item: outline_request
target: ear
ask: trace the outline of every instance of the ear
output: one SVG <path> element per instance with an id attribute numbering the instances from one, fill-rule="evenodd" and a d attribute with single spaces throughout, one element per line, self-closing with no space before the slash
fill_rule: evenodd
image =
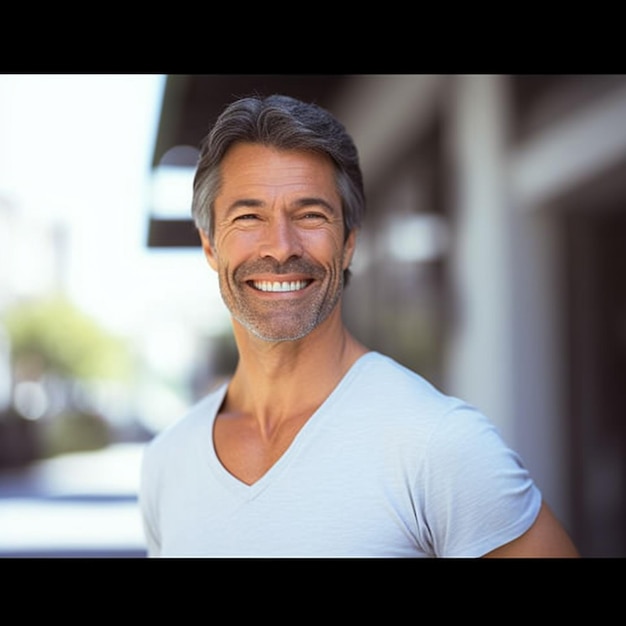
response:
<path id="1" fill-rule="evenodd" d="M 352 260 L 356 245 L 357 233 L 356 229 L 352 229 L 347 238 L 344 244 L 344 255 L 343 268 L 344 270 L 348 268 Z"/>
<path id="2" fill-rule="evenodd" d="M 201 229 L 197 229 L 200 237 L 203 250 L 206 258 L 209 264 L 213 270 L 217 271 L 217 259 L 214 250 L 213 246 L 210 241 L 207 233 Z"/>

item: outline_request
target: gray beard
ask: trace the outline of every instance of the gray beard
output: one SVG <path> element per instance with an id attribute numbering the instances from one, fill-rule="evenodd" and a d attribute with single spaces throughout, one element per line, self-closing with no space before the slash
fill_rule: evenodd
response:
<path id="1" fill-rule="evenodd" d="M 339 301 L 343 288 L 343 272 L 339 276 L 339 282 L 334 293 L 328 299 L 326 294 L 320 294 L 321 300 L 312 303 L 310 310 L 298 313 L 298 318 L 290 317 L 289 323 L 278 329 L 276 320 L 267 321 L 266 316 L 257 316 L 255 311 L 247 307 L 245 299 L 241 301 L 232 301 L 228 297 L 220 279 L 220 289 L 222 298 L 234 319 L 256 337 L 264 341 L 273 342 L 296 341 L 306 336 L 328 317 Z M 326 277 L 326 272 L 317 265 L 310 263 L 303 259 L 291 259 L 282 265 L 271 259 L 261 259 L 240 267 L 235 272 L 233 278 L 235 284 L 244 283 L 248 276 L 265 272 L 274 274 L 278 276 L 292 272 L 301 273 L 321 281 Z M 288 315 L 288 311 L 280 311 L 278 315 Z"/>
<path id="2" fill-rule="evenodd" d="M 234 319 L 256 337 L 264 341 L 271 342 L 275 342 L 296 341 L 305 337 L 325 320 L 330 314 L 336 305 L 339 299 L 339 291 L 332 301 L 324 304 L 318 314 L 309 316 L 300 323 L 287 334 L 280 334 L 281 331 L 277 332 L 272 332 L 268 329 L 262 328 L 267 325 L 262 322 L 257 322 L 243 316 L 231 313 Z"/>

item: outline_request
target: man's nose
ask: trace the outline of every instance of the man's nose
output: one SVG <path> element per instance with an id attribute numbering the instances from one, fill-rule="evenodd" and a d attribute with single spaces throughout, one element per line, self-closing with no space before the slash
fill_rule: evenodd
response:
<path id="1" fill-rule="evenodd" d="M 298 257 L 302 255 L 302 244 L 299 232 L 297 226 L 287 217 L 282 216 L 274 218 L 268 223 L 264 229 L 264 235 L 260 250 L 261 257 L 271 257 L 279 262 L 283 262 L 292 257 Z"/>

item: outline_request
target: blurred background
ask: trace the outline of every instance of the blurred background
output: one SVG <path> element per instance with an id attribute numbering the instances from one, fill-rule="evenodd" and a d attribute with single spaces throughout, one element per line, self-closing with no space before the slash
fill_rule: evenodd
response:
<path id="1" fill-rule="evenodd" d="M 362 341 L 418 371 L 448 393 L 464 397 L 488 415 L 520 455 L 585 557 L 626 557 L 626 75 L 123 75 L 0 75 L 0 556 L 143 556 L 145 552 L 137 504 L 140 459 L 143 445 L 231 372 L 237 360 L 229 320 L 190 218 L 191 184 L 199 143 L 222 108 L 236 96 L 281 92 L 319 103 L 343 121 L 359 147 L 369 206 L 345 300 L 345 321 Z"/>

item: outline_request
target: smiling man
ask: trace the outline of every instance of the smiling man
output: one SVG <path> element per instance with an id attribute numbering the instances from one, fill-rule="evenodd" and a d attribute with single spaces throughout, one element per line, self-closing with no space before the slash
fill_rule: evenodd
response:
<path id="1" fill-rule="evenodd" d="M 194 184 L 193 213 L 208 263 L 218 274 L 221 294 L 230 312 L 240 360 L 232 377 L 151 442 L 144 456 L 140 500 L 149 554 L 167 556 L 329 557 L 354 556 L 574 556 L 578 553 L 563 528 L 551 512 L 518 455 L 506 445 L 488 418 L 461 400 L 445 395 L 416 373 L 357 341 L 343 322 L 341 303 L 366 203 L 356 148 L 341 123 L 320 107 L 277 95 L 266 98 L 243 98 L 226 108 L 203 143 Z"/>
<path id="2" fill-rule="evenodd" d="M 204 231 L 199 232 L 210 265 L 218 272 L 222 296 L 234 319 L 259 338 L 270 342 L 302 339 L 331 314 L 339 315 L 337 304 L 341 294 L 343 272 L 349 264 L 354 246 L 354 230 L 345 243 L 341 200 L 335 187 L 333 165 L 324 156 L 306 151 L 283 151 L 257 144 L 238 144 L 231 149 L 222 162 L 222 186 L 214 205 L 215 234 L 212 241 Z"/>

